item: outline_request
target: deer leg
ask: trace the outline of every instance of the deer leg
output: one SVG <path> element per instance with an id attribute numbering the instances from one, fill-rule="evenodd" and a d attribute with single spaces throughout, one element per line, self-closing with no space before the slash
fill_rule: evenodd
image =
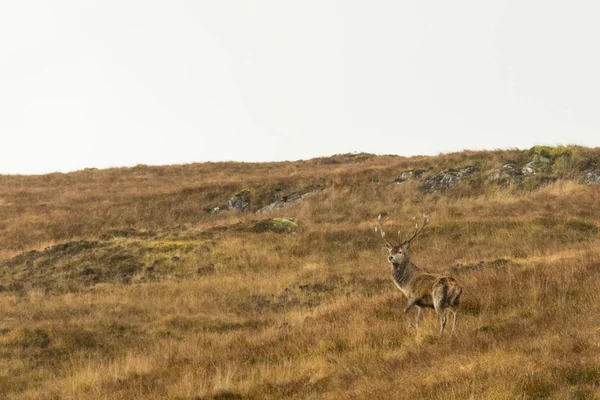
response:
<path id="1" fill-rule="evenodd" d="M 443 308 L 441 308 L 436 310 L 440 319 L 440 326 L 441 324 L 440 331 L 440 335 L 442 335 L 446 324 L 446 316 Z"/>
<path id="2" fill-rule="evenodd" d="M 415 303 L 419 300 L 416 298 L 412 298 L 414 299 L 409 299 L 407 305 L 404 310 L 405 318 L 406 321 L 408 326 L 411 327 L 412 327 L 412 325 L 406 316 L 406 314 L 417 304 Z"/>
<path id="3" fill-rule="evenodd" d="M 451 310 L 453 314 L 453 321 L 451 335 L 454 334 L 455 326 L 456 322 L 457 308 L 453 307 Z"/>
<path id="4" fill-rule="evenodd" d="M 409 312 L 411 308 L 415 306 L 418 300 L 418 298 L 411 298 L 413 299 L 409 299 L 406 308 L 405 306 L 404 312 L 405 314 Z"/>
<path id="5" fill-rule="evenodd" d="M 434 286 L 432 294 L 433 304 L 434 308 L 438 315 L 440 320 L 440 335 L 442 335 L 446 324 L 446 317 L 444 308 L 448 305 L 447 288 L 446 279 L 442 278 L 439 283 Z"/>
<path id="6" fill-rule="evenodd" d="M 417 306 L 418 311 L 417 313 L 415 326 L 418 327 L 419 323 L 422 321 L 423 317 L 423 308 L 419 306 Z"/>
<path id="7" fill-rule="evenodd" d="M 438 315 L 440 320 L 440 335 L 442 335 L 446 324 L 446 317 L 444 309 L 444 298 L 441 296 L 435 296 L 435 293 L 433 297 L 434 299 L 433 303 L 434 307 L 434 308 Z"/>

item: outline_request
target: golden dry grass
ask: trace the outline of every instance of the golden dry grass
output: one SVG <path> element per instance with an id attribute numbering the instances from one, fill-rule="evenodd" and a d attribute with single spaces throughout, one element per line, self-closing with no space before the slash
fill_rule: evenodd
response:
<path id="1" fill-rule="evenodd" d="M 465 152 L 435 157 L 406 158 L 358 154 L 298 162 L 262 164 L 226 163 L 87 171 L 41 176 L 0 176 L 0 311 L 0 397 L 11 399 L 353 399 L 376 398 L 413 399 L 600 399 L 600 304 L 599 189 L 578 183 L 577 174 L 600 159 L 597 149 L 569 148 L 573 155 L 556 159 L 550 175 L 559 180 L 547 185 L 496 185 L 486 179 L 487 173 L 507 162 L 526 163 L 532 151 Z M 389 231 L 410 232 L 413 216 L 429 212 L 432 225 L 413 245 L 413 261 L 434 272 L 452 273 L 465 288 L 455 336 L 438 336 L 435 315 L 429 310 L 417 332 L 406 328 L 402 311 L 406 301 L 392 283 L 381 241 L 372 230 L 378 212 L 390 214 Z M 403 169 L 428 168 L 427 177 L 445 169 L 477 164 L 482 172 L 447 191 L 423 195 L 419 181 L 390 185 Z M 313 196 L 267 215 L 227 212 L 212 215 L 205 210 L 225 204 L 230 196 L 246 187 L 252 192 L 251 212 L 272 201 L 276 188 L 286 192 L 316 190 Z M 294 234 L 253 230 L 257 219 L 291 217 L 301 226 Z M 66 247 L 46 247 L 76 241 Z"/>

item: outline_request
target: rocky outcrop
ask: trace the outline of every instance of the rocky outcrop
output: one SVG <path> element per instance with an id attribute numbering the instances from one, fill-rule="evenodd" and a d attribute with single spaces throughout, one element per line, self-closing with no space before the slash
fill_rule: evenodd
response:
<path id="1" fill-rule="evenodd" d="M 300 201 L 304 199 L 312 193 L 310 192 L 301 194 L 294 193 L 290 195 L 281 195 L 280 199 L 258 210 L 257 213 L 262 213 L 279 210 L 285 207 L 286 205 Z"/>
<path id="2" fill-rule="evenodd" d="M 233 196 L 229 199 L 227 207 L 229 211 L 246 211 L 250 204 L 250 199 L 251 195 L 250 190 L 244 189 Z"/>
<path id="3" fill-rule="evenodd" d="M 500 168 L 495 170 L 488 175 L 488 179 L 494 181 L 498 183 L 509 184 L 517 184 L 522 182 L 524 174 L 522 168 L 514 164 L 505 164 Z"/>
<path id="4" fill-rule="evenodd" d="M 426 171 L 427 170 L 419 169 L 413 169 L 409 170 L 406 170 L 402 172 L 398 178 L 394 180 L 393 184 L 399 185 L 409 180 L 413 179 L 417 179 L 423 175 Z"/>
<path id="5" fill-rule="evenodd" d="M 443 171 L 428 179 L 422 184 L 422 189 L 424 193 L 432 193 L 452 188 L 460 181 L 465 178 L 474 174 L 479 171 L 479 168 L 475 166 L 465 166 L 465 167 Z"/>
<path id="6" fill-rule="evenodd" d="M 529 162 L 522 166 L 510 163 L 504 165 L 500 168 L 493 171 L 488 175 L 488 179 L 497 183 L 506 185 L 513 184 L 519 184 L 528 182 L 533 183 L 538 187 L 551 182 L 557 178 L 548 175 L 552 172 L 553 160 L 543 155 L 535 153 L 531 158 Z M 537 180 L 531 180 L 535 176 Z"/>
<path id="7" fill-rule="evenodd" d="M 279 210 L 283 208 L 285 206 L 286 202 L 282 200 L 278 200 L 268 205 L 263 207 L 255 212 L 259 214 L 278 210 Z"/>
<path id="8" fill-rule="evenodd" d="M 600 186 L 600 172 L 597 170 L 587 170 L 586 172 L 585 170 L 581 179 L 582 183 L 589 186 Z"/>
<path id="9" fill-rule="evenodd" d="M 250 229 L 252 232 L 259 233 L 267 232 L 282 233 L 291 233 L 295 232 L 298 228 L 298 224 L 290 218 L 275 218 L 273 219 L 268 219 L 255 222 Z"/>
<path id="10" fill-rule="evenodd" d="M 533 175 L 544 172 L 548 172 L 554 162 L 551 159 L 539 154 L 534 154 L 532 158 L 528 163 L 523 166 L 522 171 L 523 175 L 527 176 L 529 175 Z"/>

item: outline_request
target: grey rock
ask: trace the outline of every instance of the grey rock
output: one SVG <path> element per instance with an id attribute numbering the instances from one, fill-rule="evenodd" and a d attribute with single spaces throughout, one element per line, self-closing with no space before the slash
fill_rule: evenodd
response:
<path id="1" fill-rule="evenodd" d="M 584 171 L 581 181 L 585 184 L 589 186 L 600 186 L 600 171 L 594 170 L 586 170 L 588 171 Z"/>
<path id="2" fill-rule="evenodd" d="M 282 200 L 278 200 L 274 202 L 264 207 L 263 207 L 257 211 L 258 214 L 267 212 L 274 211 L 282 209 L 285 205 L 286 202 Z"/>
<path id="3" fill-rule="evenodd" d="M 232 197 L 228 201 L 228 206 L 227 206 L 230 211 L 245 211 L 248 207 L 250 203 L 250 190 L 243 190 Z"/>
<path id="4" fill-rule="evenodd" d="M 290 195 L 280 195 L 280 199 L 262 208 L 257 211 L 258 214 L 268 212 L 279 210 L 285 207 L 286 205 L 300 201 L 304 199 L 312 193 L 312 192 L 302 194 L 294 193 Z"/>
<path id="5" fill-rule="evenodd" d="M 529 166 L 526 166 L 522 168 L 522 172 L 524 176 L 525 174 L 526 176 L 535 174 L 535 172 L 533 168 Z"/>
<path id="6" fill-rule="evenodd" d="M 409 180 L 418 178 L 423 175 L 426 171 L 425 170 L 417 169 L 412 169 L 410 170 L 402 171 L 400 175 L 397 179 L 394 180 L 393 184 L 399 185 Z"/>
<path id="7" fill-rule="evenodd" d="M 523 168 L 513 164 L 506 164 L 500 168 L 495 170 L 488 175 L 488 179 L 502 183 L 520 183 L 522 180 L 524 175 Z"/>
<path id="8" fill-rule="evenodd" d="M 422 187 L 423 192 L 428 193 L 449 189 L 455 186 L 458 182 L 464 178 L 474 174 L 479 171 L 479 168 L 475 166 L 467 166 L 457 169 L 450 169 L 439 173 L 425 181 Z"/>
<path id="9" fill-rule="evenodd" d="M 553 162 L 552 160 L 539 154 L 535 154 L 532 158 L 529 163 L 525 164 L 522 168 L 523 175 L 534 175 L 540 172 L 544 172 L 548 170 L 551 166 Z"/>

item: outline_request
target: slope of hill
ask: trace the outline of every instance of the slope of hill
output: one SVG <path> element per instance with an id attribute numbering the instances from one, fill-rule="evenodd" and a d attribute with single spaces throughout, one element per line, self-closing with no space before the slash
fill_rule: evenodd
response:
<path id="1" fill-rule="evenodd" d="M 431 399 L 600 398 L 600 232 L 600 150 L 573 146 L 485 152 L 463 152 L 427 158 L 348 154 L 304 161 L 260 164 L 218 163 L 94 170 L 39 176 L 0 176 L 0 392 L 3 398 L 50 399 L 140 399 L 423 398 Z M 380 212 L 389 215 L 389 231 L 409 236 L 417 216 L 427 212 L 432 223 L 413 245 L 413 261 L 430 271 L 453 274 L 465 288 L 455 336 L 439 336 L 433 312 L 428 311 L 418 330 L 407 328 L 402 312 L 406 299 L 393 285 L 381 240 L 372 229 Z"/>

